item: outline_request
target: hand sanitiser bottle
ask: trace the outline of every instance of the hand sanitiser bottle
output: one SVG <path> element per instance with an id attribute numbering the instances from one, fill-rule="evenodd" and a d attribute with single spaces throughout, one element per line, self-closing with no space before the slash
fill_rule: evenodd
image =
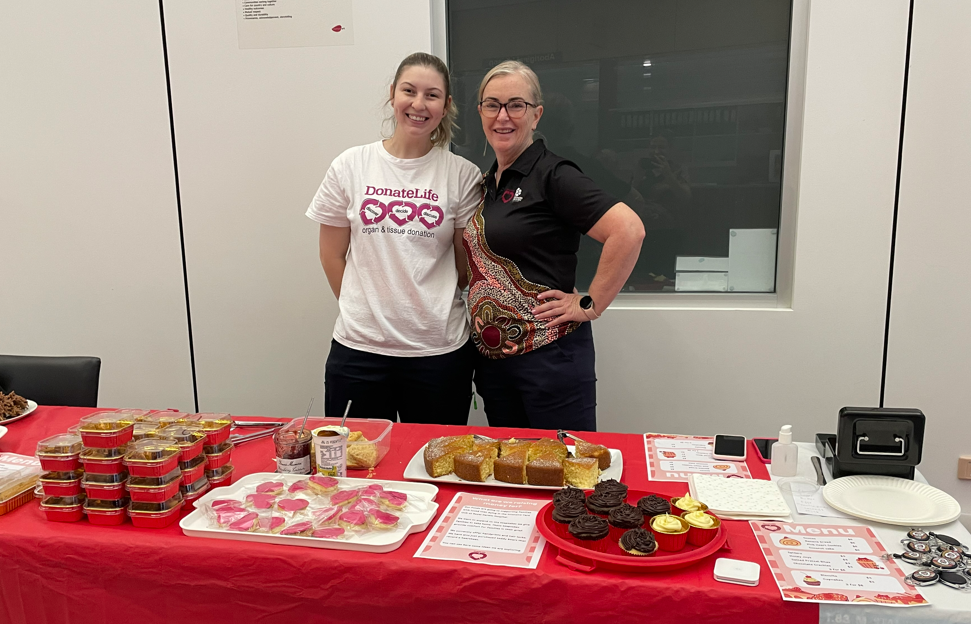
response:
<path id="1" fill-rule="evenodd" d="M 783 477 L 790 477 L 795 476 L 797 471 L 798 447 L 792 443 L 792 429 L 791 425 L 786 425 L 781 428 L 778 441 L 772 445 L 771 452 L 771 473 L 776 476 Z"/>

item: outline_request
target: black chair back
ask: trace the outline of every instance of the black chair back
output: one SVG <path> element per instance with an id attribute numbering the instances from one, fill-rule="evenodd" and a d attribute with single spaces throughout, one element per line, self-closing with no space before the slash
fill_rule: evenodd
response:
<path id="1" fill-rule="evenodd" d="M 12 391 L 23 397 L 34 401 L 40 405 L 56 405 L 82 407 L 97 407 L 101 361 L 98 357 L 56 357 L 0 355 L 0 390 L 7 392 Z"/>

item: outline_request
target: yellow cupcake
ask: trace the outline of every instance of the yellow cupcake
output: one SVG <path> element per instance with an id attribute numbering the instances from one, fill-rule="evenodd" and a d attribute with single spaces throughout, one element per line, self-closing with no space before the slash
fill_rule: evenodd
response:
<path id="1" fill-rule="evenodd" d="M 682 517 L 689 525 L 696 528 L 709 529 L 717 528 L 720 523 L 718 519 L 702 511 L 684 513 Z"/>
<path id="2" fill-rule="evenodd" d="M 651 528 L 659 533 L 670 534 L 678 534 L 686 532 L 689 527 L 687 521 L 680 517 L 669 514 L 661 514 L 653 518 L 651 522 Z"/>
<path id="3" fill-rule="evenodd" d="M 682 497 L 672 499 L 672 504 L 680 510 L 690 512 L 701 511 L 705 511 L 709 508 L 705 504 L 692 498 L 690 494 L 686 494 Z"/>

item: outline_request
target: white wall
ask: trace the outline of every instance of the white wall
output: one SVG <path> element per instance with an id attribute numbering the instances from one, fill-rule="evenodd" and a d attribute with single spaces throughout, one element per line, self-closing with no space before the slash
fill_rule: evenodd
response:
<path id="1" fill-rule="evenodd" d="M 971 525 L 971 482 L 956 479 L 958 455 L 971 455 L 971 428 L 967 414 L 971 401 L 971 287 L 965 258 L 971 224 L 966 185 L 971 154 L 971 119 L 967 113 L 971 95 L 971 79 L 966 60 L 971 57 L 971 3 L 919 0 L 915 5 L 893 279 L 889 349 L 885 401 L 888 406 L 919 406 L 927 417 L 927 436 L 921 469 L 930 482 L 957 497 L 965 512 L 965 524 Z"/>
<path id="2" fill-rule="evenodd" d="M 193 403 L 184 291 L 158 5 L 150 2 L 103 1 L 92 2 L 5 3 L 0 18 L 0 264 L 4 291 L 0 322 L 0 353 L 42 355 L 93 355 L 102 357 L 101 405 L 191 409 Z"/>

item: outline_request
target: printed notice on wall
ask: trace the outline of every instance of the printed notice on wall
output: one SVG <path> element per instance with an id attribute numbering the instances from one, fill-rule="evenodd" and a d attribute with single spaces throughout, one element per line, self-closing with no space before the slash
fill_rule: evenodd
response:
<path id="1" fill-rule="evenodd" d="M 336 45 L 354 45 L 352 22 L 352 0 L 236 0 L 238 43 L 240 49 L 295 47 L 310 47 Z"/>
<path id="2" fill-rule="evenodd" d="M 784 600 L 849 604 L 876 604 L 899 607 L 929 604 L 918 590 L 905 582 L 905 573 L 892 558 L 886 559 L 882 557 L 886 549 L 869 527 L 856 525 L 801 524 L 754 520 L 750 524 Z"/>
<path id="3" fill-rule="evenodd" d="M 536 568 L 545 546 L 545 539 L 539 534 L 536 524 L 537 513 L 545 505 L 544 501 L 516 499 L 462 493 L 458 493 L 449 505 L 416 553 L 414 557 L 435 559 L 456 560 L 465 562 L 528 568 Z"/>

